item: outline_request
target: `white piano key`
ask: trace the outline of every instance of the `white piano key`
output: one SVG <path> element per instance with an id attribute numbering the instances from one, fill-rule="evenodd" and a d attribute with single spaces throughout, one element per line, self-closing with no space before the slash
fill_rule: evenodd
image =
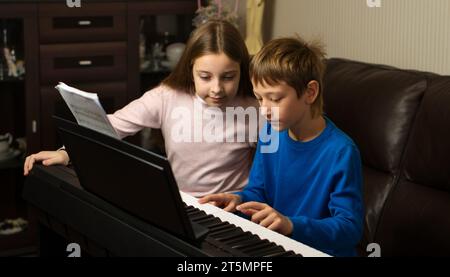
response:
<path id="1" fill-rule="evenodd" d="M 234 214 L 230 213 L 210 204 L 202 204 L 198 203 L 198 199 L 190 195 L 180 191 L 181 197 L 186 204 L 197 208 L 207 213 L 217 217 L 223 221 L 227 221 L 240 227 L 245 231 L 249 231 L 257 235 L 262 239 L 266 239 L 275 243 L 281 246 L 286 250 L 291 250 L 306 257 L 329 257 L 329 255 L 311 247 L 285 236 L 261 226 L 253 222 L 240 217 Z"/>

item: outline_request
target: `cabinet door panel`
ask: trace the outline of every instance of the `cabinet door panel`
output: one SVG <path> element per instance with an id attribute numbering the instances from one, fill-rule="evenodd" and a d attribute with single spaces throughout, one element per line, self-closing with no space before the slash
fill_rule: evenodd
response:
<path id="1" fill-rule="evenodd" d="M 126 80 L 126 59 L 126 42 L 108 42 L 104 43 L 87 43 L 40 45 L 41 65 L 41 83 L 54 85 L 59 81 L 67 82 L 72 81 L 93 81 L 122 80 Z"/>
<path id="2" fill-rule="evenodd" d="M 39 12 L 40 16 L 39 21 L 40 39 L 42 43 L 93 41 L 101 41 L 122 40 L 126 39 L 126 4 L 122 3 L 109 3 L 105 4 L 97 3 L 83 3 L 81 9 L 71 8 L 61 4 L 43 4 L 39 5 Z"/>

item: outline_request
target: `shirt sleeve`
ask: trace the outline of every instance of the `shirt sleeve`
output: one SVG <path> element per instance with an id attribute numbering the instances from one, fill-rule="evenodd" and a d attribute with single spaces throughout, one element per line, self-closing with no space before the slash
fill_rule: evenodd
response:
<path id="1" fill-rule="evenodd" d="M 265 192 L 265 188 L 264 175 L 263 173 L 264 169 L 262 164 L 263 160 L 262 154 L 260 150 L 260 142 L 258 142 L 257 148 L 251 169 L 249 177 L 249 182 L 244 188 L 241 192 L 237 192 L 236 194 L 240 195 L 243 203 L 244 202 L 254 201 L 258 202 L 267 203 L 267 198 Z"/>
<path id="2" fill-rule="evenodd" d="M 161 87 L 157 87 L 147 92 L 141 97 L 133 101 L 113 114 L 108 115 L 108 118 L 115 129 L 121 138 L 131 135 L 136 133 L 145 127 L 154 128 L 161 128 L 162 122 L 164 102 L 163 95 L 165 93 Z"/>
<path id="3" fill-rule="evenodd" d="M 321 249 L 336 249 L 354 247 L 362 237 L 363 222 L 362 177 L 360 155 L 356 147 L 352 146 L 348 146 L 338 153 L 333 167 L 334 171 L 332 175 L 330 199 L 328 207 L 331 215 L 330 217 L 321 219 L 314 219 L 303 216 L 290 217 L 294 226 L 292 238 L 305 243 L 313 247 Z"/>

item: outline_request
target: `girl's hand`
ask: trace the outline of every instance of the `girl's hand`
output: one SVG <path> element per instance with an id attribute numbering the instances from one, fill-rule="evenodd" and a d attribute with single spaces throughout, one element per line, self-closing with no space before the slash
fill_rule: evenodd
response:
<path id="1" fill-rule="evenodd" d="M 68 164 L 70 160 L 68 155 L 66 151 L 64 150 L 60 150 L 56 151 L 42 151 L 38 153 L 30 155 L 26 158 L 24 165 L 24 174 L 25 176 L 29 174 L 29 172 L 33 167 L 34 163 L 38 161 L 42 161 L 42 164 L 47 166 L 52 165 L 59 164 L 66 165 Z"/>
<path id="2" fill-rule="evenodd" d="M 240 204 L 241 202 L 241 197 L 237 195 L 229 193 L 220 193 L 218 194 L 213 194 L 200 198 L 198 202 L 201 204 L 208 203 L 209 203 L 215 206 L 223 208 L 224 210 L 229 212 L 233 212 L 236 210 L 236 206 Z"/>
<path id="3" fill-rule="evenodd" d="M 293 230 L 293 225 L 290 219 L 280 213 L 270 206 L 266 204 L 258 202 L 247 202 L 237 206 L 236 209 L 246 215 L 251 216 L 251 221 L 256 223 L 271 230 L 275 231 L 287 236 L 291 234 Z"/>

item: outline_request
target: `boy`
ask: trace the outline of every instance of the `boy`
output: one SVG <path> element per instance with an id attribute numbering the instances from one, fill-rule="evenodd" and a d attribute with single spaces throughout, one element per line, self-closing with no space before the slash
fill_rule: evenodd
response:
<path id="1" fill-rule="evenodd" d="M 320 47 L 294 38 L 284 38 L 271 41 L 253 58 L 250 67 L 250 75 L 254 88 L 254 93 L 259 101 L 265 118 L 268 122 L 265 127 L 270 132 L 277 132 L 279 136 L 278 150 L 267 154 L 260 149 L 265 145 L 264 140 L 260 138 L 249 178 L 249 182 L 242 192 L 231 194 L 213 194 L 199 199 L 200 204 L 209 202 L 232 212 L 237 210 L 250 217 L 252 221 L 318 249 L 335 256 L 352 256 L 356 254 L 355 247 L 361 238 L 363 225 L 363 211 L 361 165 L 359 152 L 353 141 L 334 125 L 331 120 L 323 116 L 322 81 L 324 70 L 324 54 Z"/>

